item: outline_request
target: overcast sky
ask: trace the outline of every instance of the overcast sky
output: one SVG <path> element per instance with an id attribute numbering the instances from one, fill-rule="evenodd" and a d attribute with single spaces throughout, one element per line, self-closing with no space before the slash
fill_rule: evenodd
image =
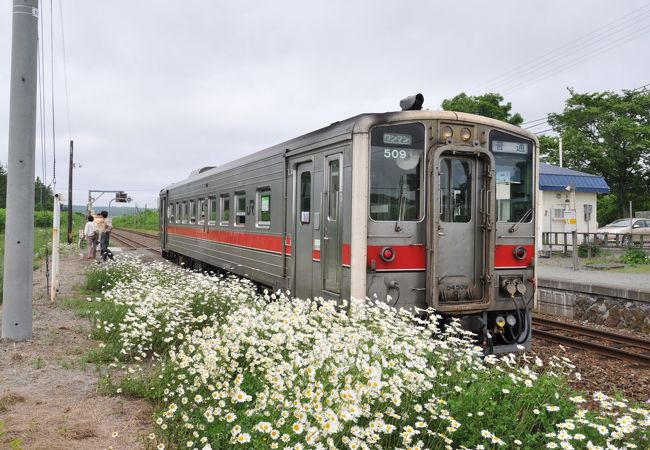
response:
<path id="1" fill-rule="evenodd" d="M 54 89 L 48 81 L 45 86 L 46 110 L 54 93 L 56 148 L 54 153 L 50 115 L 46 120 L 46 164 L 41 163 L 41 145 L 38 139 L 36 173 L 51 183 L 53 176 L 53 161 L 56 156 L 56 191 L 67 193 L 69 139 L 75 141 L 75 159 L 74 204 L 86 204 L 88 190 L 125 189 L 139 207 L 155 207 L 160 188 L 185 178 L 198 167 L 223 163 L 359 113 L 398 110 L 400 98 L 419 92 L 424 93 L 426 109 L 439 110 L 441 101 L 464 91 L 472 96 L 499 91 L 528 122 L 562 111 L 570 86 L 580 92 L 631 89 L 650 84 L 650 4 L 645 0 L 469 1 L 444 2 L 427 0 L 221 1 L 53 0 L 52 21 L 49 1 L 41 10 L 44 32 L 46 80 L 51 77 L 50 22 L 54 23 Z M 0 163 L 7 165 L 12 3 L 6 0 L 0 13 Z M 97 204 L 109 204 L 107 194 Z M 542 123 L 533 132 L 550 128 Z"/>

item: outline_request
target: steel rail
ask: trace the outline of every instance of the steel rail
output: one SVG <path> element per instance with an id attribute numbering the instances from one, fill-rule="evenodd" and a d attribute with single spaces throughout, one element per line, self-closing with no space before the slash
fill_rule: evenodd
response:
<path id="1" fill-rule="evenodd" d="M 548 340 L 576 348 L 588 350 L 603 355 L 632 362 L 638 364 L 650 365 L 650 355 L 635 353 L 624 350 L 595 343 L 571 337 L 565 336 L 542 330 L 534 330 L 533 334 Z"/>
<path id="2" fill-rule="evenodd" d="M 157 240 L 155 236 L 147 235 L 140 233 L 134 232 L 129 230 L 117 229 L 114 228 L 111 234 L 113 235 L 116 240 L 120 241 L 133 248 L 139 249 L 143 249 L 153 251 L 159 254 L 161 249 L 149 245 L 152 240 Z M 149 243 L 144 242 L 141 239 L 133 238 L 134 234 L 136 236 L 144 237 L 149 240 Z"/>
<path id="3" fill-rule="evenodd" d="M 603 330 L 593 328 L 577 324 L 572 324 L 563 322 L 555 321 L 549 319 L 534 317 L 533 320 L 533 329 L 536 329 L 539 325 L 566 331 L 571 331 L 579 333 L 582 335 L 600 339 L 604 339 L 624 345 L 624 346 L 641 348 L 646 351 L 650 352 L 650 340 L 648 340 L 632 336 L 626 336 Z"/>

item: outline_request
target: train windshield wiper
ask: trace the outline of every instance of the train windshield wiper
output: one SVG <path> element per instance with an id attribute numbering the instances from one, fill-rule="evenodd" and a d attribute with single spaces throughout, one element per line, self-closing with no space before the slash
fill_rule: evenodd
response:
<path id="1" fill-rule="evenodd" d="M 531 208 L 530 207 L 517 223 L 513 224 L 509 229 L 508 232 L 512 233 L 512 232 L 516 231 L 522 222 L 528 219 L 528 217 L 532 215 L 533 209 Z"/>
<path id="2" fill-rule="evenodd" d="M 399 204 L 398 217 L 395 226 L 395 231 L 401 231 L 402 227 L 401 228 L 401 223 L 404 219 L 405 210 L 406 204 L 406 190 L 404 180 L 404 176 L 400 176 L 400 185 Z"/>

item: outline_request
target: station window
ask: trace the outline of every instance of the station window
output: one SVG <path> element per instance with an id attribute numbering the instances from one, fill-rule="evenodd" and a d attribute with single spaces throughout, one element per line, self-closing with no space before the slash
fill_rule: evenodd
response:
<path id="1" fill-rule="evenodd" d="M 189 222 L 192 224 L 195 224 L 197 219 L 197 215 L 196 202 L 195 200 L 191 200 L 189 203 L 190 214 L 190 218 Z"/>
<path id="2" fill-rule="evenodd" d="M 230 198 L 229 194 L 224 194 L 220 196 L 220 219 L 221 217 L 220 224 L 222 226 L 229 226 L 230 220 Z"/>
<path id="3" fill-rule="evenodd" d="M 235 204 L 236 208 L 235 215 L 235 226 L 244 226 L 246 222 L 246 196 L 245 192 L 235 193 Z"/>
<path id="4" fill-rule="evenodd" d="M 216 223 L 218 211 L 217 200 L 218 199 L 214 196 L 210 197 L 208 202 L 209 206 L 208 224 L 211 225 L 215 225 Z"/>
<path id="5" fill-rule="evenodd" d="M 266 228 L 270 227 L 271 223 L 271 192 L 270 187 L 265 187 L 257 190 L 256 200 L 257 206 L 257 226 Z"/>
<path id="6" fill-rule="evenodd" d="M 198 223 L 200 224 L 204 224 L 207 210 L 207 203 L 205 198 L 200 198 L 198 201 Z"/>

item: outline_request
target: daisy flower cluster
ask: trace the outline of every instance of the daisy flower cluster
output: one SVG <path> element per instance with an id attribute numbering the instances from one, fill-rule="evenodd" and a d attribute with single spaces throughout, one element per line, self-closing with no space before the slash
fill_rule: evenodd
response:
<path id="1" fill-rule="evenodd" d="M 145 264 L 122 257 L 106 270 L 129 275 L 111 280 L 111 287 L 95 303 L 115 305 L 117 322 L 97 317 L 94 324 L 113 334 L 121 348 L 118 359 L 129 364 L 124 380 L 150 375 L 161 409 L 156 415 L 158 448 L 218 449 L 227 448 L 331 449 L 648 448 L 649 411 L 597 393 L 593 400 L 601 404 L 597 411 L 584 409 L 585 398 L 571 390 L 568 382 L 573 375 L 571 361 L 559 357 L 545 364 L 524 354 L 485 357 L 456 321 L 442 327 L 433 311 L 397 311 L 381 303 L 364 299 L 338 303 L 321 299 L 296 299 L 281 293 L 257 294 L 250 282 L 189 272 L 163 264 Z M 151 360 L 158 366 L 151 371 Z"/>

